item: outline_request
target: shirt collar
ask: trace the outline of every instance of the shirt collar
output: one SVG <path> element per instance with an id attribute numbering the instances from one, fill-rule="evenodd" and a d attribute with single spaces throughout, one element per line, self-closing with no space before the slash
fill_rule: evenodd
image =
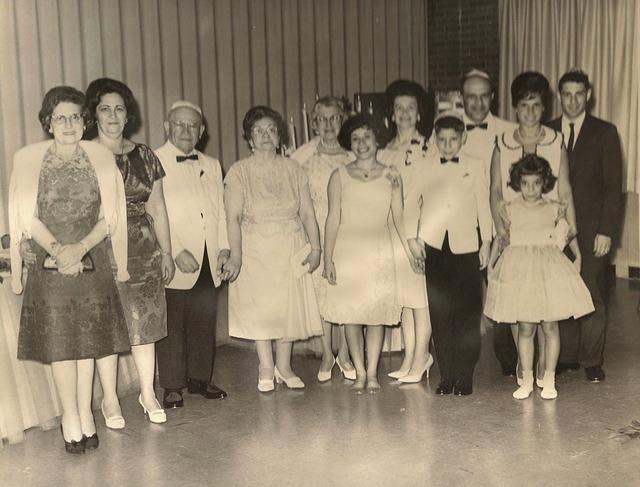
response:
<path id="1" fill-rule="evenodd" d="M 570 130 L 569 123 L 574 123 L 574 133 L 576 137 L 580 131 L 585 119 L 586 115 L 586 109 L 574 120 L 569 120 L 563 113 L 562 120 L 562 132 L 568 134 Z"/>

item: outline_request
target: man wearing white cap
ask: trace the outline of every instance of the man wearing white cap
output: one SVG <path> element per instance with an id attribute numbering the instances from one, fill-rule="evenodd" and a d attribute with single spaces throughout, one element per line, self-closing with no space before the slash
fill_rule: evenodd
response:
<path id="1" fill-rule="evenodd" d="M 187 386 L 188 392 L 212 399 L 224 398 L 227 394 L 215 385 L 212 378 L 215 348 L 217 289 L 223 279 L 222 268 L 229 256 L 223 195 L 222 170 L 219 162 L 194 148 L 205 131 L 201 108 L 187 101 L 177 101 L 170 107 L 164 126 L 168 141 L 155 151 L 165 171 L 164 194 L 171 232 L 172 252 L 176 265 L 175 276 L 166 288 L 168 336 L 157 343 L 159 382 L 164 389 L 163 408 L 183 407 L 182 390 Z"/>
<path id="2" fill-rule="evenodd" d="M 472 69 L 463 76 L 461 83 L 461 89 L 463 97 L 464 109 L 463 119 L 467 134 L 467 138 L 462 151 L 482 160 L 485 164 L 487 184 L 490 182 L 490 166 L 496 138 L 509 130 L 513 132 L 517 125 L 493 115 L 490 110 L 491 104 L 494 96 L 492 80 L 486 72 L 476 69 Z M 493 334 L 494 352 L 501 365 L 503 375 L 514 375 L 517 361 L 517 350 L 510 331 L 509 327 L 493 326 Z"/>

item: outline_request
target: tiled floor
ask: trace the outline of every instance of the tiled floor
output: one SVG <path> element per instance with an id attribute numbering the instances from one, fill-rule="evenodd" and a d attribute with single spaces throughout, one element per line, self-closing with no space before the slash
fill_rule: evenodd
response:
<path id="1" fill-rule="evenodd" d="M 80 457 L 65 454 L 59 431 L 30 431 L 25 442 L 0 450 L 0 486 L 274 486 L 363 487 L 392 486 L 546 486 L 640 486 L 640 439 L 615 438 L 617 430 L 640 418 L 640 327 L 636 307 L 640 293 L 619 279 L 613 294 L 611 320 L 606 356 L 607 381 L 598 385 L 587 383 L 581 370 L 558 377 L 559 399 L 545 402 L 537 396 L 525 401 L 512 400 L 513 380 L 501 377 L 488 334 L 484 337 L 482 356 L 477 370 L 474 395 L 467 397 L 435 396 L 438 373 L 434 366 L 432 381 L 402 386 L 386 378 L 386 372 L 399 365 L 400 355 L 384 355 L 379 372 L 384 386 L 379 395 L 354 395 L 335 369 L 333 381 L 319 385 L 314 379 L 320 360 L 296 356 L 293 366 L 309 386 L 302 392 L 279 387 L 274 393 L 261 394 L 256 390 L 257 359 L 254 353 L 229 347 L 219 349 L 216 381 L 229 392 L 228 400 L 208 401 L 198 396 L 185 395 L 185 408 L 169 411 L 167 425 L 152 425 L 145 420 L 134 396 L 125 397 L 122 403 L 128 426 L 121 432 L 107 430 L 98 411 L 96 415 L 101 448 Z"/>

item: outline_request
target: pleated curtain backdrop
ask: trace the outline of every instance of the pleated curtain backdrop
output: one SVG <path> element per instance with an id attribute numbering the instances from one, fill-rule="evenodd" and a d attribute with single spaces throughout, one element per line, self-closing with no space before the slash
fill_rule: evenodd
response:
<path id="1" fill-rule="evenodd" d="M 45 138 L 36 117 L 44 93 L 53 86 L 67 84 L 83 90 L 91 80 L 105 75 L 128 83 L 141 107 L 143 127 L 133 138 L 154 148 L 164 143 L 163 122 L 167 107 L 179 97 L 201 104 L 208 124 L 207 152 L 221 160 L 226 168 L 248 152 L 239 130 L 244 113 L 253 105 L 267 104 L 294 120 L 299 135 L 302 131 L 301 110 L 304 102 L 310 109 L 317 94 L 347 95 L 351 100 L 355 92 L 382 91 L 390 81 L 402 76 L 427 85 L 426 0 L 0 0 L 0 189 L 2 206 L 6 206 L 6 191 L 14 152 L 25 144 Z M 5 208 L 0 208 L 0 228 L 6 228 Z"/>
<path id="2" fill-rule="evenodd" d="M 619 248 L 615 259 L 617 275 L 624 277 L 628 276 L 628 268 L 640 266 L 638 196 L 640 189 L 639 153 L 640 129 L 638 123 L 640 116 L 639 96 L 640 68 L 640 1 L 630 0 L 500 0 L 500 51 L 499 104 L 502 116 L 515 121 L 515 112 L 511 105 L 509 88 L 514 77 L 522 71 L 535 70 L 544 74 L 549 80 L 555 95 L 558 78 L 571 67 L 579 67 L 588 73 L 593 85 L 592 94 L 595 101 L 592 112 L 595 116 L 610 121 L 617 126 L 623 148 L 624 178 L 623 190 L 627 191 L 625 219 Z M 554 117 L 561 113 L 558 97 L 555 97 L 551 111 Z"/>

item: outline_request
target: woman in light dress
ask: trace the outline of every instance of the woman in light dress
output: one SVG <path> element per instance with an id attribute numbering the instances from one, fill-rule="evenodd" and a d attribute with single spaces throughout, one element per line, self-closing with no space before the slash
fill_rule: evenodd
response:
<path id="1" fill-rule="evenodd" d="M 342 124 L 346 116 L 343 101 L 334 96 L 325 96 L 316 101 L 311 116 L 311 124 L 317 136 L 292 154 L 291 158 L 299 162 L 307 175 L 312 199 L 316 216 L 319 226 L 321 242 L 324 238 L 324 228 L 328 210 L 327 188 L 330 176 L 334 170 L 347 164 L 353 159 L 353 155 L 341 147 L 337 139 Z M 338 326 L 338 340 L 333 342 L 333 325 L 323 319 L 322 354 L 322 362 L 317 375 L 319 382 L 330 381 L 333 367 L 336 363 L 346 379 L 355 380 L 356 374 L 350 358 L 343 326 Z M 312 275 L 321 316 L 324 316 L 326 302 L 327 282 L 322 276 L 322 269 L 318 268 Z M 334 347 L 339 350 L 334 358 Z"/>
<path id="2" fill-rule="evenodd" d="M 307 177 L 299 164 L 278 154 L 281 145 L 287 142 L 284 122 L 280 114 L 268 107 L 258 106 L 249 110 L 243 120 L 244 137 L 252 151 L 252 155 L 233 164 L 225 179 L 225 205 L 231 256 L 222 269 L 231 282 L 229 289 L 229 335 L 255 341 L 259 360 L 258 389 L 262 392 L 274 390 L 274 377 L 278 383 L 283 382 L 290 388 L 304 388 L 304 383 L 291 369 L 292 342 L 323 334 L 322 325 L 311 274 L 319 266 L 321 251 L 318 227 L 315 217 Z M 276 361 L 274 366 L 272 350 L 272 341 L 276 341 Z"/>
<path id="3" fill-rule="evenodd" d="M 390 84 L 386 91 L 389 118 L 392 138 L 385 148 L 379 152 L 378 158 L 382 163 L 397 168 L 403 178 L 404 204 L 404 223 L 407 230 L 416 228 L 419 217 L 419 202 L 413 190 L 415 179 L 410 175 L 425 162 L 429 150 L 428 143 L 433 124 L 433 102 L 430 103 L 426 92 L 418 83 L 400 79 Z M 416 273 L 409 264 L 402 245 L 395 232 L 392 232 L 396 270 L 396 284 L 399 303 L 402 307 L 401 323 L 404 346 L 404 357 L 400 368 L 387 374 L 391 377 L 407 383 L 418 382 L 433 363 L 433 358 L 429 351 L 429 344 L 431 336 L 431 325 L 428 307 L 426 286 L 424 275 Z"/>
<path id="4" fill-rule="evenodd" d="M 542 125 L 542 119 L 545 109 L 545 103 L 549 94 L 549 81 L 539 72 L 523 72 L 514 79 L 511 85 L 511 93 L 512 105 L 516 110 L 518 125 L 515 130 L 498 135 L 491 163 L 491 209 L 497 236 L 493 243 L 503 249 L 508 242 L 509 224 L 502 202 L 509 202 L 520 195 L 509 186 L 509 174 L 512 166 L 526 154 L 535 154 L 549 161 L 553 175 L 557 178 L 557 185 L 544 197 L 559 201 L 566 206 L 566 217 L 569 227 L 569 241 L 577 234 L 575 212 L 569 176 L 569 168 L 567 154 L 563 142 L 562 134 Z M 543 333 L 538 333 L 539 353 L 536 374 L 536 383 L 542 386 L 546 366 L 544 353 L 545 347 Z M 518 330 L 516 325 L 511 327 L 514 338 L 514 343 L 518 344 Z M 518 366 L 516 377 L 519 385 L 522 381 L 522 371 Z"/>
<path id="5" fill-rule="evenodd" d="M 356 160 L 335 170 L 331 176 L 328 189 L 329 203 L 325 232 L 324 274 L 330 285 L 327 291 L 325 319 L 331 322 L 345 324 L 345 332 L 357 376 L 353 388 L 359 393 L 365 389 L 373 394 L 380 389 L 377 370 L 384 334 L 384 325 L 394 325 L 399 321 L 401 308 L 397 299 L 394 257 L 389 226 L 390 215 L 405 252 L 405 257 L 417 270 L 418 266 L 409 249 L 404 230 L 402 207 L 402 180 L 398 172 L 377 160 L 378 143 L 382 138 L 382 131 L 373 117 L 367 114 L 359 114 L 345 121 L 339 136 L 340 145 L 354 153 Z M 366 327 L 366 361 L 363 333 Z"/>

